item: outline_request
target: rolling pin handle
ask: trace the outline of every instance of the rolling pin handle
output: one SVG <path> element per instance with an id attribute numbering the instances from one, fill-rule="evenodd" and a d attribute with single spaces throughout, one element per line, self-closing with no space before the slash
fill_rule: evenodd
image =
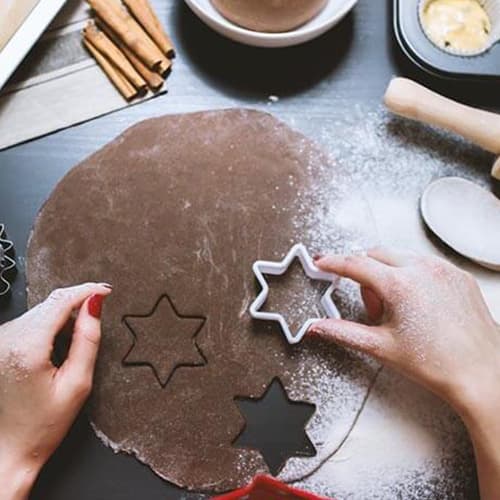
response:
<path id="1" fill-rule="evenodd" d="M 492 177 L 496 179 L 496 180 L 500 180 L 500 158 L 497 158 L 493 166 L 491 173 Z"/>
<path id="2" fill-rule="evenodd" d="M 495 154 L 500 155 L 500 115 L 461 104 L 438 94 L 411 80 L 403 78 L 394 78 L 389 85 L 384 98 L 387 108 L 398 115 L 445 129 L 458 134 L 470 141 Z"/>

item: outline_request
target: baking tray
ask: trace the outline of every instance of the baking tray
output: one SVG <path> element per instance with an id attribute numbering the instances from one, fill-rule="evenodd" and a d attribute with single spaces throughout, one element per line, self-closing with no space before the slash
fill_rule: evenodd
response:
<path id="1" fill-rule="evenodd" d="M 394 29 L 396 38 L 402 50 L 416 65 L 430 73 L 441 77 L 466 80 L 483 80 L 500 79 L 500 43 L 496 44 L 488 51 L 481 55 L 465 57 L 448 54 L 434 45 L 427 37 L 421 27 L 418 14 L 419 0 L 394 0 Z"/>
<path id="2" fill-rule="evenodd" d="M 0 52 L 0 90 L 6 82 L 53 19 L 58 12 L 66 2 L 66 0 L 39 0 L 25 19 Z"/>

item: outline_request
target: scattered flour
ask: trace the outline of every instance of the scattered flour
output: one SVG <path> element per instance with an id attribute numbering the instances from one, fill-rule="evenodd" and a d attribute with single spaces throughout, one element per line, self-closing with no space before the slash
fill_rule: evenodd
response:
<path id="1" fill-rule="evenodd" d="M 419 197 L 427 185 L 440 176 L 457 175 L 487 186 L 491 156 L 454 137 L 410 122 L 390 117 L 383 109 L 358 106 L 338 113 L 342 120 L 332 118 L 324 123 L 319 141 L 337 162 L 335 170 L 323 169 L 300 201 L 301 210 L 296 218 L 297 241 L 304 241 L 312 252 L 356 252 L 378 243 L 408 248 L 418 252 L 445 256 L 476 274 L 495 318 L 500 319 L 500 285 L 497 275 L 466 262 L 429 238 L 420 220 L 418 208 Z M 332 456 L 322 466 L 322 460 L 296 458 L 289 460 L 281 477 L 298 485 L 338 499 L 468 499 L 476 497 L 475 471 L 471 448 L 465 429 L 450 409 L 431 394 L 385 368 L 381 370 L 350 432 L 342 439 L 338 427 L 345 429 L 343 418 L 352 419 L 353 402 L 359 403 L 360 387 L 348 380 L 341 384 L 342 370 L 325 364 L 327 359 L 320 354 L 313 368 L 308 355 L 304 360 L 302 372 L 296 375 L 290 395 L 320 401 L 321 414 L 313 419 L 307 429 L 314 441 L 321 439 Z M 343 281 L 335 299 L 345 317 L 359 319 L 362 313 L 358 290 L 351 282 Z M 313 211 L 308 210 L 310 198 L 315 200 Z M 306 122 L 302 128 L 308 134 Z"/>
<path id="2" fill-rule="evenodd" d="M 381 373 L 365 407 L 343 447 L 315 474 L 298 484 L 303 487 L 340 499 L 395 499 L 474 498 L 474 471 L 472 465 L 472 452 L 465 432 L 457 418 L 442 402 L 424 390 L 384 368 Z"/>

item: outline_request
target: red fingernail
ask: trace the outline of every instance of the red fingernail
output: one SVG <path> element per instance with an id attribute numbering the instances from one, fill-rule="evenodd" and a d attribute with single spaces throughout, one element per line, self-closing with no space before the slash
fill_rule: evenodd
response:
<path id="1" fill-rule="evenodd" d="M 306 336 L 307 335 L 309 337 L 316 337 L 320 335 L 320 333 L 317 328 L 316 328 L 313 326 L 311 326 L 307 332 Z"/>
<path id="2" fill-rule="evenodd" d="M 313 257 L 313 261 L 316 262 L 322 259 L 323 257 L 323 255 L 319 254 L 314 254 Z"/>
<path id="3" fill-rule="evenodd" d="M 90 315 L 97 319 L 101 319 L 103 301 L 104 301 L 106 295 L 96 294 L 91 296 L 88 302 L 88 311 Z"/>

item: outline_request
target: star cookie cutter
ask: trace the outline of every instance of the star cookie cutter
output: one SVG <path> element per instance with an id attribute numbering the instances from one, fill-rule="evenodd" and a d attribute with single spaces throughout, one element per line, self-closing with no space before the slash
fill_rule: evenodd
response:
<path id="1" fill-rule="evenodd" d="M 318 269 L 303 244 L 296 244 L 281 262 L 265 261 L 261 260 L 254 262 L 252 269 L 262 289 L 258 296 L 250 306 L 249 311 L 252 318 L 260 320 L 274 321 L 279 323 L 288 343 L 293 345 L 299 343 L 303 338 L 312 324 L 324 318 L 311 318 L 306 321 L 295 335 L 293 335 L 288 324 L 281 313 L 265 312 L 260 310 L 268 298 L 269 292 L 269 286 L 263 274 L 279 276 L 285 274 L 295 258 L 298 258 L 307 277 L 314 280 L 332 282 L 321 298 L 320 303 L 327 317 L 339 319 L 341 316 L 332 299 L 332 294 L 339 278 L 333 274 L 324 272 Z"/>
<path id="2" fill-rule="evenodd" d="M 13 243 L 5 238 L 5 228 L 4 224 L 0 224 L 0 296 L 6 295 L 10 290 L 11 286 L 10 282 L 6 279 L 5 274 L 9 271 L 15 268 L 16 263 L 7 253 L 13 249 Z"/>

